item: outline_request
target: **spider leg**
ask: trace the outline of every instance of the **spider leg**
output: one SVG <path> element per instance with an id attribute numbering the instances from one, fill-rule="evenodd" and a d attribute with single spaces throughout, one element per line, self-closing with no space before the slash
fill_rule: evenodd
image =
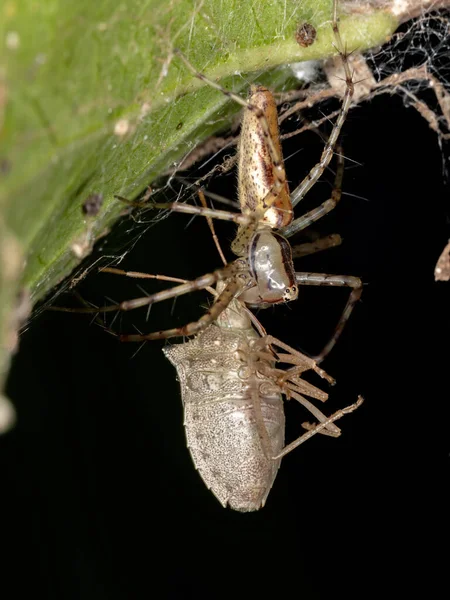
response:
<path id="1" fill-rule="evenodd" d="M 217 250 L 222 261 L 224 266 L 227 265 L 227 261 L 222 250 L 220 243 L 216 234 L 213 221 L 211 217 L 207 216 L 207 222 Z M 204 193 L 200 188 L 198 191 L 198 195 L 203 208 L 208 208 Z"/>
<path id="2" fill-rule="evenodd" d="M 199 319 L 181 327 L 144 334 L 124 334 L 119 336 L 120 341 L 125 342 L 137 342 L 161 339 L 165 339 L 173 337 L 190 336 L 198 333 L 203 330 L 216 320 L 219 316 L 229 305 L 233 298 L 241 292 L 245 284 L 240 278 L 236 277 L 230 280 L 209 310 Z"/>
<path id="3" fill-rule="evenodd" d="M 312 358 L 316 363 L 320 363 L 329 353 L 334 346 L 350 316 L 355 305 L 360 299 L 362 292 L 362 282 L 359 278 L 351 276 L 345 276 L 331 275 L 319 273 L 313 273 L 295 272 L 296 281 L 300 285 L 306 285 L 338 287 L 348 287 L 352 288 L 351 292 L 334 332 L 331 338 L 320 353 Z"/>
<path id="4" fill-rule="evenodd" d="M 332 26 L 336 44 L 336 48 L 342 59 L 345 75 L 346 87 L 339 116 L 336 121 L 323 151 L 319 161 L 311 170 L 303 180 L 291 194 L 292 204 L 294 208 L 304 197 L 311 188 L 318 180 L 329 163 L 333 155 L 334 149 L 342 127 L 348 114 L 354 92 L 354 87 L 353 80 L 349 65 L 347 51 L 342 41 L 338 27 L 337 6 L 337 0 L 333 1 L 333 15 Z"/>
<path id="5" fill-rule="evenodd" d="M 120 303 L 96 308 L 89 307 L 77 308 L 71 308 L 52 306 L 49 310 L 61 312 L 88 313 L 95 313 L 121 311 L 127 311 L 146 306 L 195 291 L 205 289 L 219 281 L 222 281 L 231 277 L 235 277 L 244 283 L 239 283 L 244 288 L 248 283 L 249 276 L 244 267 L 242 260 L 238 260 L 223 268 L 202 276 L 196 279 L 168 289 L 143 297 L 125 301 Z"/>
<path id="6" fill-rule="evenodd" d="M 318 239 L 312 242 L 305 243 L 297 245 L 292 247 L 292 258 L 298 258 L 313 254 L 324 250 L 338 246 L 342 243 L 342 237 L 338 234 L 331 234 L 331 235 L 324 237 Z"/>
<path id="7" fill-rule="evenodd" d="M 207 218 L 215 218 L 221 220 L 230 221 L 238 224 L 247 226 L 254 221 L 254 216 L 217 209 L 213 209 L 206 207 L 177 202 L 159 203 L 146 203 L 145 205 L 138 202 L 134 203 L 121 196 L 115 195 L 115 198 L 125 202 L 150 209 L 168 209 L 174 212 L 203 216 Z"/>
<path id="8" fill-rule="evenodd" d="M 342 195 L 342 185 L 344 170 L 344 158 L 341 150 L 337 155 L 338 161 L 335 180 L 331 198 L 328 199 L 319 206 L 299 217 L 295 219 L 288 225 L 279 232 L 288 239 L 290 237 L 299 231 L 308 227 L 313 223 L 320 219 L 334 209 L 340 200 Z"/>
<path id="9" fill-rule="evenodd" d="M 124 276 L 131 278 L 144 279 L 151 279 L 165 281 L 169 281 L 179 283 L 189 283 L 189 280 L 168 276 L 160 274 L 151 274 L 143 272 L 127 271 L 113 267 L 101 267 L 98 272 L 104 272 Z M 215 296 L 217 294 L 214 288 L 207 286 L 205 289 L 210 293 Z"/>

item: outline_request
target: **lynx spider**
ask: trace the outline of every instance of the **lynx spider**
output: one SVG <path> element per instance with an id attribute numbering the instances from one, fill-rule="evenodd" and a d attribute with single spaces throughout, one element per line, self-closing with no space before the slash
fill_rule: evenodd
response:
<path id="1" fill-rule="evenodd" d="M 150 295 L 95 309 L 89 308 L 71 309 L 76 312 L 99 312 L 128 311 L 211 286 L 220 281 L 226 281 L 225 286 L 210 309 L 196 321 L 181 327 L 146 334 L 122 335 L 121 341 L 142 341 L 195 335 L 217 319 L 235 297 L 252 306 L 266 307 L 272 304 L 294 300 L 298 295 L 298 285 L 343 286 L 351 288 L 351 293 L 331 339 L 315 359 L 319 363 L 332 349 L 362 292 L 362 284 L 359 278 L 318 273 L 296 272 L 292 260 L 292 250 L 287 238 L 304 229 L 334 209 L 340 199 L 344 160 L 339 156 L 335 187 L 330 198 L 316 208 L 293 220 L 293 208 L 302 200 L 330 163 L 342 127 L 351 104 L 354 88 L 346 51 L 339 32 L 337 13 L 337 0 L 333 1 L 332 25 L 337 50 L 342 58 L 346 79 L 346 88 L 339 114 L 319 160 L 293 192 L 289 194 L 279 136 L 276 106 L 271 92 L 260 86 L 251 86 L 250 100 L 245 100 L 208 79 L 194 68 L 180 51 L 175 52 L 194 76 L 231 98 L 245 108 L 241 130 L 239 150 L 239 199 L 242 213 L 236 213 L 208 208 L 204 201 L 202 207 L 177 202 L 144 204 L 156 209 L 160 208 L 234 222 L 239 226 L 231 248 L 239 258 L 219 269 L 196 279 Z M 318 243 L 316 250 L 338 244 L 336 235 Z M 131 202 L 120 196 L 115 197 L 137 206 L 144 206 L 143 202 Z M 300 249 L 299 255 L 306 253 Z"/>

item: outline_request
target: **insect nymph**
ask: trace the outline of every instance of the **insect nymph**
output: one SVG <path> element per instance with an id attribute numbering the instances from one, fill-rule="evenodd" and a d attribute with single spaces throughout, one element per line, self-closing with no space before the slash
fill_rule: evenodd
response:
<path id="1" fill-rule="evenodd" d="M 333 422 L 356 409 L 362 402 L 362 398 L 328 418 L 303 395 L 325 401 L 329 395 L 301 378 L 302 373 L 313 369 L 321 376 L 330 380 L 329 376 L 311 359 L 263 332 L 258 333 L 252 325 L 255 320 L 239 299 L 234 299 L 213 324 L 187 343 L 169 346 L 164 349 L 165 354 L 176 368 L 181 387 L 187 444 L 195 466 L 205 483 L 224 507 L 244 512 L 253 511 L 263 508 L 278 471 L 282 457 L 318 432 L 337 437 L 341 433 Z M 284 443 L 285 419 L 282 394 L 300 401 L 320 422 L 315 425 L 303 424 L 309 430 L 285 448 Z M 291 368 L 282 370 L 275 366 L 277 362 L 292 364 Z"/>

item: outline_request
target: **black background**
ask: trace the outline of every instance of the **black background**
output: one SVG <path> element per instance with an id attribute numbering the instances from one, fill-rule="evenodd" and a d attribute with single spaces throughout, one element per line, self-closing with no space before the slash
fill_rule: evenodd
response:
<path id="1" fill-rule="evenodd" d="M 361 276 L 366 286 L 340 342 L 323 365 L 338 381 L 324 410 L 328 415 L 364 395 L 364 406 L 340 422 L 344 434 L 337 440 L 318 436 L 285 458 L 265 508 L 255 514 L 241 514 L 222 508 L 197 475 L 185 446 L 181 400 L 174 370 L 161 352 L 163 342 L 148 343 L 134 356 L 136 346 L 120 344 L 84 315 L 44 313 L 34 320 L 22 338 L 9 380 L 8 391 L 18 410 L 18 426 L 0 439 L 0 453 L 7 550 L 15 593 L 39 592 L 46 598 L 112 599 L 117 598 L 298 597 L 320 599 L 335 595 L 364 597 L 375 588 L 399 594 L 425 577 L 432 586 L 440 567 L 434 545 L 443 530 L 440 508 L 444 491 L 443 464 L 448 455 L 432 447 L 445 441 L 448 392 L 449 284 L 434 282 L 434 265 L 449 236 L 447 221 L 448 189 L 442 174 L 442 154 L 435 134 L 413 108 L 406 109 L 398 97 L 385 96 L 352 111 L 345 125 L 343 140 L 346 163 L 344 192 L 364 197 L 364 201 L 345 194 L 339 207 L 316 228 L 323 234 L 339 232 L 345 241 L 341 247 L 299 261 L 298 269 Z M 220 266 L 206 223 L 199 217 L 186 229 L 187 216 L 172 215 L 143 235 L 121 265 L 125 268 L 193 278 Z M 329 338 L 349 291 L 306 287 L 297 302 L 258 314 L 269 331 L 294 346 L 314 354 Z M 172 306 L 170 302 L 154 306 L 146 323 L 144 314 L 127 315 L 116 321 L 115 328 L 125 331 L 161 329 L 197 318 L 208 296 L 194 293 Z M 285 144 L 285 162 L 293 188 L 320 156 L 321 140 L 313 132 Z M 119 300 L 141 295 L 134 281 L 94 272 L 79 288 L 85 299 L 102 305 L 106 296 Z M 329 171 L 304 202 L 305 210 L 328 198 L 333 177 Z M 295 403 L 286 404 L 288 440 L 298 435 L 305 413 Z M 209 188 L 228 197 L 235 197 L 235 174 L 212 181 Z M 227 249 L 234 230 L 233 225 L 217 223 L 218 235 Z M 151 282 L 143 286 L 151 292 L 159 287 Z M 71 301 L 67 296 L 58 298 L 60 305 Z"/>

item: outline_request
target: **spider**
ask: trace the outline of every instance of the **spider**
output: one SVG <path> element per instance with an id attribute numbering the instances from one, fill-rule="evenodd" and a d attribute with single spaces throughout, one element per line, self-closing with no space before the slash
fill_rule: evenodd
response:
<path id="1" fill-rule="evenodd" d="M 70 309 L 77 312 L 100 312 L 127 311 L 208 287 L 220 281 L 226 282 L 223 289 L 210 309 L 196 321 L 180 327 L 152 333 L 120 336 L 122 341 L 142 341 L 195 335 L 217 319 L 235 297 L 251 307 L 265 308 L 273 304 L 290 301 L 298 298 L 298 285 L 343 286 L 351 288 L 351 293 L 331 339 L 315 359 L 319 363 L 332 349 L 362 292 L 361 280 L 355 277 L 303 272 L 296 272 L 293 264 L 292 251 L 288 238 L 307 227 L 334 209 L 340 199 L 343 173 L 343 158 L 339 153 L 335 186 L 331 197 L 316 208 L 295 219 L 293 210 L 318 180 L 330 162 L 350 106 L 354 88 L 346 51 L 339 32 L 337 13 L 337 0 L 334 0 L 332 25 L 336 46 L 343 62 L 346 80 L 346 88 L 339 114 L 319 160 L 299 185 L 290 193 L 285 172 L 279 134 L 276 105 L 272 94 L 266 87 L 251 85 L 248 101 L 223 88 L 196 70 L 179 50 L 174 51 L 195 77 L 226 95 L 244 107 L 239 144 L 238 190 L 241 213 L 236 213 L 208 208 L 201 192 L 202 207 L 177 202 L 169 203 L 153 203 L 131 202 L 121 196 L 115 197 L 136 206 L 148 206 L 155 209 L 164 209 L 234 222 L 239 226 L 231 247 L 238 259 L 211 273 L 151 295 L 97 308 Z M 337 243 L 336 236 L 318 242 L 315 249 L 323 249 Z M 312 251 L 303 247 L 295 255 L 303 255 Z"/>

